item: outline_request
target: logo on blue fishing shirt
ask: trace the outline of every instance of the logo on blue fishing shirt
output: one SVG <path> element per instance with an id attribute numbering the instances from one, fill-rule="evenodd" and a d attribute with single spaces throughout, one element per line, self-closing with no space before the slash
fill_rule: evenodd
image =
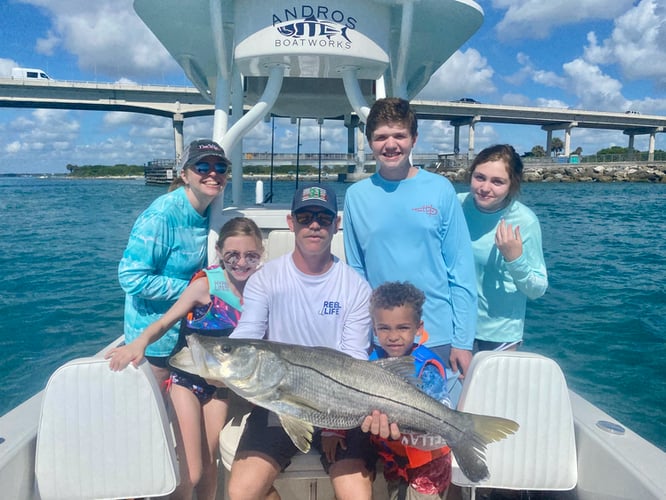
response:
<path id="1" fill-rule="evenodd" d="M 324 301 L 323 306 L 319 313 L 321 315 L 339 315 L 341 311 L 341 306 L 339 302 L 335 301 Z"/>
<path id="2" fill-rule="evenodd" d="M 429 215 L 433 216 L 438 214 L 438 209 L 431 205 L 432 204 L 429 204 L 418 207 L 412 208 L 412 211 L 424 213 L 427 215 Z"/>

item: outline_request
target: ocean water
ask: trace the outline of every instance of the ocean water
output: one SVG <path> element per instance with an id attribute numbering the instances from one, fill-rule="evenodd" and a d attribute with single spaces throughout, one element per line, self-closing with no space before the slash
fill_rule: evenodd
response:
<path id="1" fill-rule="evenodd" d="M 539 215 L 551 287 L 544 297 L 528 304 L 524 349 L 553 357 L 563 369 L 570 387 L 655 444 L 666 450 L 666 232 L 666 184 L 524 184 L 522 198 Z M 166 191 L 165 186 L 145 186 L 142 180 L 78 180 L 58 178 L 0 178 L 0 214 L 3 220 L 0 235 L 0 415 L 5 413 L 43 388 L 51 372 L 69 359 L 91 355 L 122 334 L 123 294 L 117 282 L 117 266 L 136 216 L 155 198 Z M 294 182 L 275 182 L 274 202 L 289 202 L 294 188 Z M 244 202 L 254 201 L 254 184 L 245 183 Z M 332 183 L 342 204 L 346 184 Z"/>

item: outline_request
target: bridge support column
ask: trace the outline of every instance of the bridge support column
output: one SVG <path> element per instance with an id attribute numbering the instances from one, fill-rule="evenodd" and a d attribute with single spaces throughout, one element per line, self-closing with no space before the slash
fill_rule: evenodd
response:
<path id="1" fill-rule="evenodd" d="M 635 154 L 634 143 L 635 137 L 634 133 L 629 135 L 628 148 L 628 152 L 627 150 L 628 155 L 628 159 L 634 159 Z"/>
<path id="2" fill-rule="evenodd" d="M 449 123 L 454 127 L 454 151 L 457 155 L 459 151 L 459 127 L 465 125 L 469 125 L 468 150 L 467 158 L 473 158 L 475 155 L 474 151 L 475 145 L 475 123 L 480 121 L 480 116 L 476 115 L 472 117 L 453 120 Z"/>
<path id="3" fill-rule="evenodd" d="M 657 133 L 666 131 L 666 127 L 660 126 L 658 127 L 645 127 L 626 129 L 623 133 L 629 136 L 629 142 L 628 153 L 630 154 L 634 152 L 633 142 L 636 134 L 649 134 L 648 156 L 647 161 L 654 161 L 655 139 Z"/>
<path id="4" fill-rule="evenodd" d="M 474 158 L 475 138 L 475 123 L 472 121 L 469 126 L 468 149 L 468 158 L 470 159 Z"/>
<path id="5" fill-rule="evenodd" d="M 568 158 L 570 154 L 571 132 L 571 127 L 569 127 L 565 129 L 564 154 L 567 158 Z"/>
<path id="6" fill-rule="evenodd" d="M 456 156 L 459 154 L 460 150 L 460 126 L 455 124 L 454 129 L 454 147 L 453 151 Z"/>
<path id="7" fill-rule="evenodd" d="M 472 160 L 475 156 L 475 124 L 480 120 L 480 116 L 476 115 L 470 119 L 469 124 L 468 152 L 468 158 Z"/>
<path id="8" fill-rule="evenodd" d="M 547 136 L 546 153 L 550 156 L 552 145 L 552 130 L 565 130 L 564 150 L 564 154 L 568 157 L 570 153 L 570 139 L 571 129 L 578 126 L 578 122 L 572 120 L 572 122 L 561 124 L 545 125 L 541 127 L 543 130 L 547 131 Z"/>
<path id="9" fill-rule="evenodd" d="M 345 116 L 344 123 L 345 127 L 347 127 L 347 153 L 351 156 L 355 156 L 355 162 L 354 173 L 350 173 L 348 168 L 347 175 L 349 177 L 362 173 L 364 166 L 365 154 L 364 152 L 365 138 L 361 128 L 359 117 L 356 115 Z"/>
<path id="10" fill-rule="evenodd" d="M 360 123 L 356 130 L 357 145 L 356 164 L 355 173 L 358 174 L 363 173 L 364 169 L 365 159 L 365 138 L 363 130 Z"/>
<path id="11" fill-rule="evenodd" d="M 358 126 L 359 122 L 358 116 L 354 115 L 349 115 L 344 117 L 344 124 L 347 129 L 347 153 L 351 155 L 355 153 L 355 133 Z"/>
<path id="12" fill-rule="evenodd" d="M 184 145 L 183 144 L 183 134 L 184 118 L 181 113 L 174 113 L 172 120 L 174 132 L 175 158 L 176 166 L 180 163 L 182 157 Z"/>

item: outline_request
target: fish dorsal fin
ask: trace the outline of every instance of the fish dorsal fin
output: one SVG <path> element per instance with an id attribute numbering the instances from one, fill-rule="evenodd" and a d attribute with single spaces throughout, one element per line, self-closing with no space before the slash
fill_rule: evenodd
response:
<path id="1" fill-rule="evenodd" d="M 309 423 L 287 415 L 278 415 L 283 428 L 294 444 L 301 452 L 306 453 L 310 450 L 310 446 L 312 441 L 313 426 Z"/>
<path id="2" fill-rule="evenodd" d="M 377 359 L 371 362 L 374 363 L 397 376 L 398 376 L 417 388 L 421 388 L 421 381 L 415 374 L 414 356 L 402 356 L 400 357 L 390 357 Z"/>

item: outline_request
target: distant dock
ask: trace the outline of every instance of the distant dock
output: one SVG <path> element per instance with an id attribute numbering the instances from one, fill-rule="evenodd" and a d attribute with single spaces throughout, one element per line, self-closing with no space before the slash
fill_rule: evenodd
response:
<path id="1" fill-rule="evenodd" d="M 176 174 L 176 170 L 175 161 L 172 159 L 157 159 L 148 162 L 144 169 L 144 177 L 146 185 L 160 185 L 171 184 Z"/>

